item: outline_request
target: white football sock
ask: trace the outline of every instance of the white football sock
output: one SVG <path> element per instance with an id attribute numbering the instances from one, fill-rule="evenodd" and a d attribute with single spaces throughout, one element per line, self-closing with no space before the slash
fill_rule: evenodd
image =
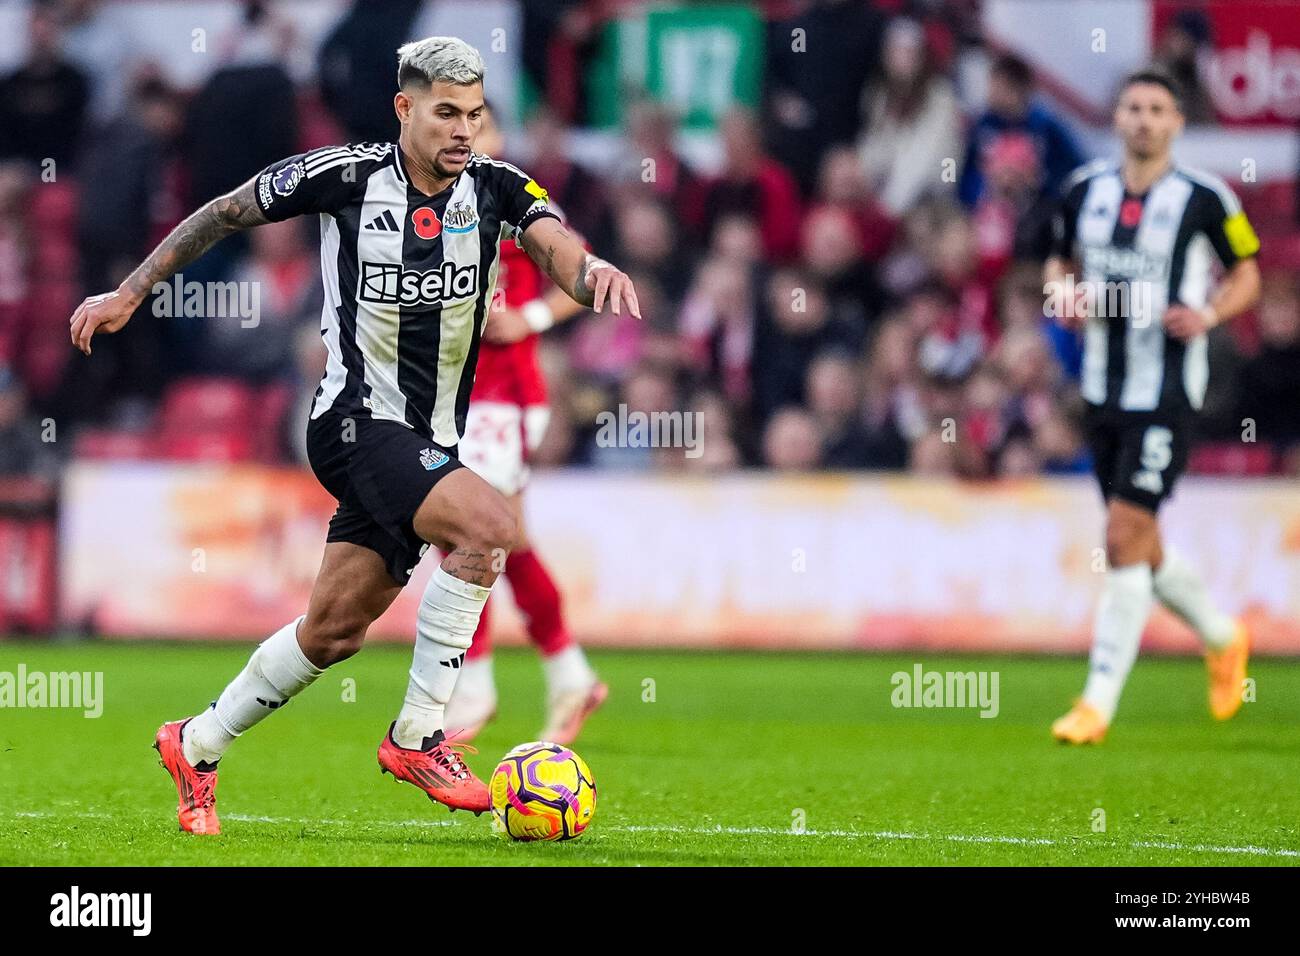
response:
<path id="1" fill-rule="evenodd" d="M 1124 684 L 1136 658 L 1143 630 L 1153 602 L 1152 572 L 1148 563 L 1142 563 L 1112 569 L 1107 574 L 1095 616 L 1093 643 L 1090 656 L 1090 671 L 1083 695 L 1084 701 L 1096 708 L 1108 724 L 1113 719 Z"/>
<path id="2" fill-rule="evenodd" d="M 297 630 L 305 616 L 296 619 L 279 630 L 256 648 L 245 667 L 223 691 L 214 705 L 195 717 L 186 724 L 182 735 L 184 756 L 193 766 L 200 762 L 215 763 L 238 736 L 276 710 L 324 673 L 307 659 L 298 643 Z"/>
<path id="3" fill-rule="evenodd" d="M 491 589 L 453 577 L 439 566 L 430 579 L 422 598 L 417 617 L 417 633 L 408 689 L 392 733 L 394 742 L 401 748 L 419 749 L 425 739 L 443 728 L 445 708 L 456 686 L 466 650 L 470 647 L 478 621 Z"/>
<path id="4" fill-rule="evenodd" d="M 1193 629 L 1204 644 L 1212 649 L 1220 649 L 1230 643 L 1235 634 L 1235 622 L 1216 608 L 1201 578 L 1179 552 L 1166 545 L 1161 565 L 1153 577 L 1154 593 L 1162 604 L 1181 618 Z"/>
<path id="5" fill-rule="evenodd" d="M 575 643 L 552 655 L 543 657 L 543 668 L 549 696 L 553 697 L 566 691 L 586 689 L 597 680 L 596 676 L 580 646 Z"/>
<path id="6" fill-rule="evenodd" d="M 462 666 L 456 688 L 456 699 L 495 700 L 497 695 L 494 680 L 492 655 L 488 654 L 472 659 L 466 659 Z"/>

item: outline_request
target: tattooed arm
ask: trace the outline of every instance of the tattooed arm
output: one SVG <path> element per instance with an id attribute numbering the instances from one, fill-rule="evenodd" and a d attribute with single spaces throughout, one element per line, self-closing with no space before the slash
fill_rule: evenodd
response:
<path id="1" fill-rule="evenodd" d="M 539 267 L 576 302 L 600 312 L 607 301 L 615 314 L 620 314 L 624 303 L 633 317 L 640 318 L 639 304 L 630 278 L 611 264 L 587 252 L 580 241 L 555 218 L 543 218 L 526 227 L 521 240 L 522 247 Z"/>
<path id="2" fill-rule="evenodd" d="M 76 309 L 70 320 L 72 343 L 87 355 L 91 353 L 90 340 L 96 332 L 113 333 L 125 326 L 134 312 L 145 299 L 155 283 L 166 280 L 182 268 L 194 261 L 219 240 L 232 233 L 268 222 L 255 200 L 255 177 L 233 191 L 206 204 L 178 225 L 115 291 L 88 297 Z"/>

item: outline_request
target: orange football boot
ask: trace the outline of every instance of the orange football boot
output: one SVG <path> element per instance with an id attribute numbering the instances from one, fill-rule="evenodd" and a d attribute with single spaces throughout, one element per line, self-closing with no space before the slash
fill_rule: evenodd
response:
<path id="1" fill-rule="evenodd" d="M 381 771 L 392 774 L 395 780 L 408 782 L 420 788 L 434 801 L 448 806 L 450 811 L 461 809 L 480 814 L 491 808 L 488 788 L 463 762 L 462 750 L 477 751 L 465 744 L 449 745 L 442 730 L 427 738 L 423 750 L 401 748 L 392 740 L 393 724 L 379 747 L 377 755 Z"/>
<path id="2" fill-rule="evenodd" d="M 215 805 L 217 780 L 217 770 L 199 771 L 185 759 L 182 743 L 182 733 L 188 718 L 183 721 L 166 722 L 157 730 L 153 747 L 159 753 L 161 765 L 169 772 L 176 786 L 178 794 L 178 819 L 181 830 L 188 833 L 215 835 L 220 833 L 220 825 Z"/>
<path id="3" fill-rule="evenodd" d="M 1101 715 L 1096 709 L 1082 700 L 1078 700 L 1069 712 L 1054 722 L 1052 726 L 1052 735 L 1060 742 L 1075 744 L 1099 744 L 1104 740 L 1108 727 Z"/>
<path id="4" fill-rule="evenodd" d="M 1234 637 L 1223 649 L 1216 651 L 1207 648 L 1205 656 L 1209 680 L 1208 693 L 1210 710 L 1213 717 L 1220 721 L 1228 720 L 1236 714 L 1243 702 L 1243 685 L 1247 675 L 1247 665 L 1249 653 L 1249 633 L 1244 623 L 1238 620 Z"/>

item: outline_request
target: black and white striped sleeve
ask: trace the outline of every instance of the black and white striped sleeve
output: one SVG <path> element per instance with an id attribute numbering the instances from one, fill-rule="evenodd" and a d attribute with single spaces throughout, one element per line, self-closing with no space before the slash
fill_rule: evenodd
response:
<path id="1" fill-rule="evenodd" d="M 1064 184 L 1051 220 L 1051 231 L 1048 255 L 1069 260 L 1073 255 L 1076 236 L 1078 215 L 1088 188 L 1089 171 L 1087 166 L 1075 172 Z"/>
<path id="2" fill-rule="evenodd" d="M 501 213 L 501 218 L 511 229 L 510 236 L 516 239 L 533 223 L 544 218 L 561 219 L 551 207 L 548 192 L 523 171 L 509 163 L 482 157 L 479 162 L 483 170 L 483 175 L 493 191 Z"/>
<path id="3" fill-rule="evenodd" d="M 274 222 L 305 214 L 336 212 L 347 203 L 374 163 L 383 159 L 390 147 L 386 144 L 373 145 L 364 144 L 355 146 L 326 147 L 288 157 L 270 165 L 257 176 L 255 190 L 257 202 L 269 221 Z"/>
<path id="4" fill-rule="evenodd" d="M 1223 265 L 1230 269 L 1237 261 L 1257 255 L 1260 248 L 1260 242 L 1235 193 L 1220 179 L 1207 177 L 1198 181 L 1200 186 L 1196 194 L 1198 218 L 1196 224 L 1207 237 Z"/>

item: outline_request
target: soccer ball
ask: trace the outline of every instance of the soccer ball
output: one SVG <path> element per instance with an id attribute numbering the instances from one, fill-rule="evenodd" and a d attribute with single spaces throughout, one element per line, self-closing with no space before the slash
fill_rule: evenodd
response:
<path id="1" fill-rule="evenodd" d="M 492 824 L 497 833 L 517 841 L 551 841 L 572 839 L 582 835 L 594 816 L 596 793 L 594 776 L 582 758 L 569 748 L 551 742 L 532 742 L 519 745 L 502 757 L 490 781 Z"/>

